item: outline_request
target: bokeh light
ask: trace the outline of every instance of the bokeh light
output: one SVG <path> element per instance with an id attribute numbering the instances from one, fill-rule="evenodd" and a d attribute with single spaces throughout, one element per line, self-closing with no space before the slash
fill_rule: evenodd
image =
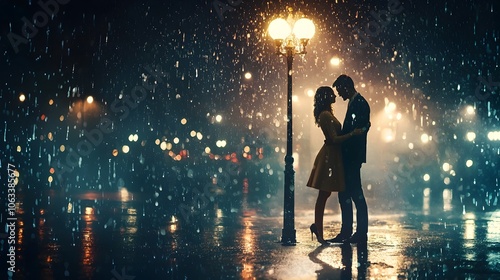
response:
<path id="1" fill-rule="evenodd" d="M 338 57 L 332 57 L 330 60 L 330 64 L 334 66 L 339 66 L 341 62 L 340 58 Z"/>
<path id="2" fill-rule="evenodd" d="M 474 132 L 467 132 L 466 136 L 467 140 L 471 142 L 475 140 L 476 138 L 476 133 Z"/>
<path id="3" fill-rule="evenodd" d="M 122 152 L 124 153 L 128 153 L 130 151 L 130 147 L 127 145 L 123 145 L 122 148 Z"/>
<path id="4" fill-rule="evenodd" d="M 466 113 L 469 115 L 473 115 L 475 114 L 475 110 L 473 106 L 467 106 L 466 109 Z"/>
<path id="5" fill-rule="evenodd" d="M 500 131 L 490 131 L 487 136 L 490 141 L 500 141 Z"/>
<path id="6" fill-rule="evenodd" d="M 424 142 L 424 144 L 429 142 L 429 135 L 425 133 L 424 132 L 421 136 L 421 140 L 423 144 Z"/>
<path id="7" fill-rule="evenodd" d="M 423 177 L 424 181 L 429 181 L 430 179 L 430 175 L 428 174 L 424 174 Z"/>

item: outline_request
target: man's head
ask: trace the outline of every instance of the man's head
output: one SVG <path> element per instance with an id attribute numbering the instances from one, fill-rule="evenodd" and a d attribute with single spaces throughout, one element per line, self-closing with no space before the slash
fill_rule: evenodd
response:
<path id="1" fill-rule="evenodd" d="M 353 81 L 350 77 L 344 74 L 339 76 L 333 84 L 332 87 L 336 88 L 336 89 L 338 93 L 343 99 L 343 100 L 350 99 L 356 92 Z"/>

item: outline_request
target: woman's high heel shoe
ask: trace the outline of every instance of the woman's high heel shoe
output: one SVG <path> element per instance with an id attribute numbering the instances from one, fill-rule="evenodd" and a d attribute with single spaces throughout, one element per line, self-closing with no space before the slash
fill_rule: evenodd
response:
<path id="1" fill-rule="evenodd" d="M 317 228 L 315 224 L 311 224 L 310 228 L 311 236 L 311 241 L 313 241 L 313 232 L 316 236 L 318 235 L 317 230 Z"/>
<path id="2" fill-rule="evenodd" d="M 313 233 L 315 234 L 318 241 L 323 245 L 325 245 L 329 243 L 322 238 L 320 239 L 322 240 L 320 240 L 317 227 L 315 224 L 311 224 L 310 228 L 311 234 L 311 238 L 313 241 Z"/>

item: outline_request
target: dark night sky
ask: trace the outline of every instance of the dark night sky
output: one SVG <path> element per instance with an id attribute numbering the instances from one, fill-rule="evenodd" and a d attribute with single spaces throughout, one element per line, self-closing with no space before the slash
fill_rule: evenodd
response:
<path id="1" fill-rule="evenodd" d="M 133 70 L 147 64 L 159 64 L 172 75 L 172 86 L 184 90 L 188 83 L 192 90 L 189 94 L 200 110 L 208 110 L 203 104 L 210 102 L 211 108 L 228 107 L 225 95 L 236 95 L 241 88 L 241 68 L 261 73 L 259 86 L 271 90 L 277 86 L 274 80 L 281 67 L 270 53 L 271 42 L 265 35 L 265 28 L 274 15 L 283 11 L 285 6 L 291 6 L 314 18 L 320 32 L 311 42 L 310 53 L 305 59 L 310 62 L 326 53 L 339 53 L 363 81 L 385 81 L 392 71 L 401 85 L 422 88 L 437 101 L 450 97 L 454 102 L 476 88 L 478 75 L 498 77 L 498 24 L 495 20 L 498 4 L 479 1 L 446 1 L 442 3 L 419 1 L 400 2 L 404 9 L 401 14 L 395 15 L 379 35 L 371 37 L 371 45 L 358 54 L 353 54 L 350 50 L 355 39 L 352 34 L 355 28 L 363 29 L 372 18 L 371 11 L 387 10 L 388 1 L 317 1 L 305 4 L 299 1 L 271 1 L 267 4 L 243 1 L 232 10 L 226 11 L 222 22 L 210 1 L 154 1 L 143 3 L 128 1 L 84 2 L 71 1 L 61 6 L 56 16 L 40 29 L 29 45 L 21 44 L 16 55 L 6 36 L 10 31 L 20 34 L 22 16 L 29 18 L 42 9 L 35 3 L 4 1 L 2 5 L 2 72 L 3 96 L 15 97 L 21 91 L 37 93 L 46 90 L 61 94 L 69 87 L 78 86 L 84 91 L 113 100 L 116 96 L 112 92 L 131 84 L 138 74 Z M 297 74 L 326 76 L 318 63 L 308 63 L 303 67 L 310 72 Z M 388 58 L 392 56 L 391 48 L 399 52 L 392 63 Z M 43 75 L 52 75 L 49 81 L 44 80 Z M 180 62 L 179 68 L 173 69 L 176 61 Z M 196 68 L 200 76 L 193 77 Z M 184 81 L 174 79 L 184 75 Z M 461 84 L 461 90 L 457 92 L 457 84 Z M 411 72 L 407 67 L 411 60 Z M 38 94 L 50 98 L 50 94 Z M 387 47 L 380 51 L 381 44 Z"/>

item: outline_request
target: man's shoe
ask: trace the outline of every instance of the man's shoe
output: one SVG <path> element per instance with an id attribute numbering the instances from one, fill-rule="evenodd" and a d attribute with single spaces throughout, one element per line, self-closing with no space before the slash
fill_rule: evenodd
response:
<path id="1" fill-rule="evenodd" d="M 353 234 L 348 240 L 349 243 L 357 244 L 360 243 L 367 243 L 367 236 L 366 232 L 365 234 L 357 233 L 357 232 Z"/>
<path id="2" fill-rule="evenodd" d="M 331 243 L 346 243 L 349 239 L 349 235 L 347 235 L 340 233 L 342 234 L 338 234 L 335 238 L 325 240 L 328 242 Z"/>

